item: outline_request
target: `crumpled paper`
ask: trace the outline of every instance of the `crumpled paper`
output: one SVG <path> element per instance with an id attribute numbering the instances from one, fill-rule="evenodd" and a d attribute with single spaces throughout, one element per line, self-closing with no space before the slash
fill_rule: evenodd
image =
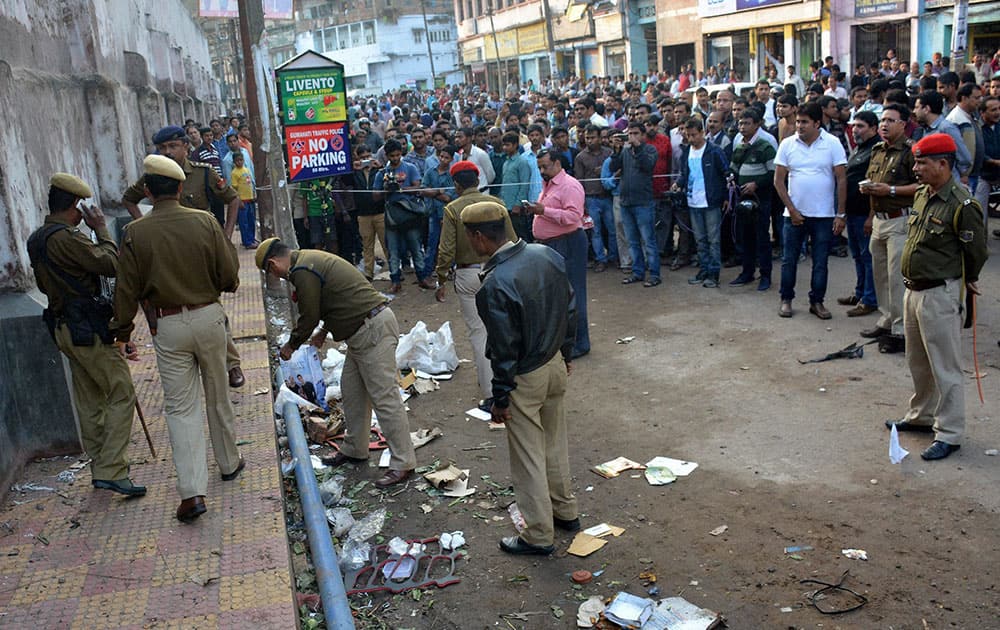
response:
<path id="1" fill-rule="evenodd" d="M 897 429 L 894 424 L 891 429 L 889 444 L 889 455 L 890 461 L 894 464 L 899 464 L 909 453 L 908 451 L 901 447 Z"/>

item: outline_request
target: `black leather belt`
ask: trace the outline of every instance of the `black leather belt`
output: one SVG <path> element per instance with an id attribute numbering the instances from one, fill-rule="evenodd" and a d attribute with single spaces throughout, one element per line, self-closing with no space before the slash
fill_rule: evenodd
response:
<path id="1" fill-rule="evenodd" d="M 914 291 L 923 291 L 946 285 L 946 280 L 942 279 L 932 280 L 911 280 L 904 278 L 904 286 L 908 289 Z"/>
<path id="2" fill-rule="evenodd" d="M 472 264 L 456 264 L 456 269 L 481 269 L 483 264 L 478 263 Z"/>
<path id="3" fill-rule="evenodd" d="M 197 310 L 208 306 L 216 302 L 212 302 L 210 303 L 206 303 L 190 305 L 177 306 L 155 307 L 155 313 L 157 318 L 161 318 L 181 313 L 185 309 L 189 311 Z"/>
<path id="4" fill-rule="evenodd" d="M 875 216 L 881 220 L 886 220 L 898 218 L 907 214 L 909 209 L 908 208 L 885 212 L 875 212 Z"/>
<path id="5" fill-rule="evenodd" d="M 366 315 L 365 319 L 372 319 L 387 308 L 388 308 L 388 303 L 383 303 L 378 306 L 370 310 L 368 314 Z"/>

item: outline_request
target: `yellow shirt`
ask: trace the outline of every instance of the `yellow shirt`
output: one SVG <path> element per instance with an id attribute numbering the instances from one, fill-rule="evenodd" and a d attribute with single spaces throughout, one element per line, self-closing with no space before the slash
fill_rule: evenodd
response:
<path id="1" fill-rule="evenodd" d="M 255 201 L 255 187 L 252 175 L 247 167 L 234 167 L 231 173 L 231 184 L 242 201 Z"/>

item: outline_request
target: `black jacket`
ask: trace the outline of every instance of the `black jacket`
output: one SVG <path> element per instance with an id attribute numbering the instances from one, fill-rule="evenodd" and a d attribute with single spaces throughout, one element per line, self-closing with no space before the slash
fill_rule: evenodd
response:
<path id="1" fill-rule="evenodd" d="M 576 312 L 574 295 L 566 273 L 565 260 L 554 250 L 543 245 L 527 244 L 522 239 L 511 247 L 492 255 L 481 275 L 484 283 L 476 295 L 477 310 L 486 327 L 488 336 L 486 355 L 490 359 L 493 371 L 492 392 L 495 404 L 502 408 L 509 407 L 509 395 L 516 387 L 515 376 L 541 368 L 560 351 L 566 361 L 570 359 L 576 337 Z"/>

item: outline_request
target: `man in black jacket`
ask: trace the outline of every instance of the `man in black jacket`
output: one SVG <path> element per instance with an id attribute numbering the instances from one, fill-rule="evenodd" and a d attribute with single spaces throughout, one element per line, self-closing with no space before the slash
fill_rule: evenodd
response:
<path id="1" fill-rule="evenodd" d="M 469 205 L 460 214 L 470 243 L 478 255 L 490 257 L 481 275 L 483 283 L 476 296 L 477 310 L 487 329 L 487 354 L 492 366 L 493 421 L 506 423 L 512 480 L 519 509 L 526 524 L 519 536 L 504 537 L 498 546 L 506 553 L 548 555 L 554 551 L 554 527 L 573 532 L 580 529 L 576 501 L 570 486 L 567 431 L 563 402 L 576 334 L 574 294 L 566 272 L 565 260 L 550 247 L 507 240 L 507 211 L 502 204 L 486 201 Z"/>

